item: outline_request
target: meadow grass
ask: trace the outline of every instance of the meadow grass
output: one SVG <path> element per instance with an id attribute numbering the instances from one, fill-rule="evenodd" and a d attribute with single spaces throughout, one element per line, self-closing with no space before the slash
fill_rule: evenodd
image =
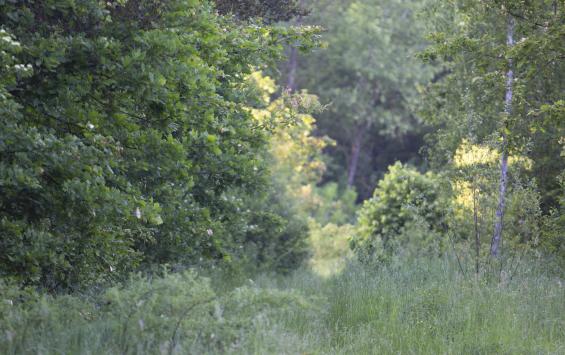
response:
<path id="1" fill-rule="evenodd" d="M 314 294 L 326 299 L 327 305 L 325 312 L 314 319 L 305 321 L 300 315 L 288 318 L 289 328 L 303 336 L 299 351 L 310 353 L 339 354 L 371 354 L 375 353 L 418 354 L 565 354 L 565 288 L 559 279 L 547 277 L 542 274 L 516 276 L 511 280 L 464 278 L 450 260 L 429 260 L 405 264 L 396 268 L 372 269 L 353 264 L 341 274 L 322 282 L 311 279 L 306 273 L 281 282 L 281 287 L 298 289 L 307 294 Z"/>
<path id="2" fill-rule="evenodd" d="M 36 301 L 11 305 L 6 303 L 8 295 L 3 295 L 1 354 L 141 354 L 146 353 L 179 354 L 194 353 L 287 354 L 565 354 L 565 286 L 562 280 L 539 271 L 522 272 L 510 279 L 461 274 L 453 260 L 445 259 L 419 260 L 388 267 L 369 267 L 350 263 L 341 273 L 323 278 L 309 270 L 302 270 L 286 277 L 264 274 L 251 279 L 232 280 L 228 274 L 214 275 L 217 281 L 211 283 L 192 273 L 185 275 L 169 275 L 150 281 L 137 278 L 124 287 L 113 289 L 92 299 L 75 296 L 43 297 Z"/>

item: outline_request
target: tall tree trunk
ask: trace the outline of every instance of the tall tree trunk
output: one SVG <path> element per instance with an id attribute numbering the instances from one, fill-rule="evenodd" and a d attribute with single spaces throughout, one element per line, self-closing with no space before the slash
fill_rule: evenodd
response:
<path id="1" fill-rule="evenodd" d="M 290 49 L 288 64 L 287 82 L 286 85 L 287 90 L 292 92 L 296 90 L 296 75 L 298 64 L 298 51 L 295 46 L 291 46 Z M 296 25 L 301 27 L 303 18 L 299 15 L 296 20 Z M 303 5 L 303 0 L 300 0 L 298 4 L 301 9 Z"/>
<path id="2" fill-rule="evenodd" d="M 298 63 L 298 58 L 297 60 L 298 55 L 296 47 L 291 47 L 289 57 L 288 64 L 287 85 L 286 83 L 287 90 L 291 91 L 295 91 L 296 89 L 296 74 Z"/>
<path id="3" fill-rule="evenodd" d="M 490 252 L 492 257 L 498 257 L 500 254 L 500 247 L 502 239 L 503 224 L 506 196 L 508 165 L 507 140 L 508 139 L 505 127 L 503 128 L 502 135 L 501 164 L 500 167 L 499 194 L 499 199 L 495 217 L 495 223 Z M 513 85 L 513 67 L 512 60 L 509 58 L 509 69 L 506 76 L 505 113 L 507 117 L 511 115 L 512 111 Z M 508 14 L 507 37 L 507 43 L 508 47 L 512 47 L 514 43 L 513 37 L 514 35 L 514 20 L 512 16 Z"/>
<path id="4" fill-rule="evenodd" d="M 356 129 L 351 146 L 351 154 L 348 169 L 348 175 L 347 184 L 349 187 L 353 186 L 355 180 L 355 176 L 357 171 L 358 163 L 360 155 L 362 142 L 365 129 L 369 125 L 365 124 L 359 124 Z"/>

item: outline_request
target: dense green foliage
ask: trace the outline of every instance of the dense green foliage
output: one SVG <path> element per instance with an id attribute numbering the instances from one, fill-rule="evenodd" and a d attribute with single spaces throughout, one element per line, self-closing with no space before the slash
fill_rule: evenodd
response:
<path id="1" fill-rule="evenodd" d="M 335 354 L 400 353 L 562 353 L 565 348 L 565 216 L 565 3 L 561 0 L 520 1 L 512 0 L 114 0 L 0 0 L 0 354 L 282 353 Z"/>
<path id="2" fill-rule="evenodd" d="M 421 54 L 423 58 L 441 64 L 446 73 L 443 79 L 431 86 L 426 96 L 426 107 L 424 111 L 428 121 L 439 129 L 430 137 L 429 151 L 434 162 L 444 168 L 464 139 L 472 143 L 487 144 L 496 149 L 508 151 L 510 155 L 522 155 L 532 158 L 533 166 L 526 176 L 535 179 L 542 196 L 542 207 L 545 212 L 557 206 L 560 186 L 557 178 L 565 167 L 562 153 L 565 128 L 563 117 L 564 65 L 563 57 L 565 50 L 562 41 L 565 31 L 565 20 L 562 2 L 554 1 L 520 2 L 512 1 L 461 1 L 450 3 L 438 3 L 430 12 L 435 13 L 434 30 L 430 37 L 434 44 Z M 513 72 L 512 114 L 503 113 L 506 80 L 505 75 L 510 68 Z M 510 19 L 514 24 L 514 46 L 507 46 L 507 29 Z M 501 138 L 504 134 L 506 138 L 504 145 Z"/>
<path id="3" fill-rule="evenodd" d="M 553 261 L 562 267 L 565 267 L 565 239 L 563 231 L 565 230 L 565 173 L 562 173 L 559 178 L 561 192 L 558 197 L 560 207 L 551 211 L 548 215 L 542 217 L 542 221 L 541 234 L 543 238 L 541 242 L 542 247 L 548 256 L 552 257 Z"/>
<path id="4" fill-rule="evenodd" d="M 229 233 L 237 208 L 225 194 L 231 187 L 244 191 L 260 190 L 266 178 L 260 152 L 266 145 L 268 132 L 257 123 L 247 108 L 254 101 L 254 91 L 248 88 L 246 74 L 278 57 L 284 40 L 298 40 L 297 31 L 236 24 L 216 15 L 212 7 L 203 1 L 131 1 L 120 3 L 102 3 L 97 1 L 3 2 L 0 6 L 3 54 L 2 97 L 1 164 L 1 274 L 56 290 L 112 279 L 142 263 L 193 263 L 201 259 L 227 259 L 244 241 Z M 251 214 L 249 223 L 272 223 L 278 216 L 263 218 Z"/>
<path id="5" fill-rule="evenodd" d="M 231 14 L 236 15 L 240 19 L 259 18 L 267 22 L 287 21 L 296 16 L 302 15 L 306 14 L 306 10 L 299 5 L 299 0 L 215 0 L 216 7 L 219 12 L 223 14 Z"/>
<path id="6" fill-rule="evenodd" d="M 404 257 L 413 257 L 419 255 L 439 255 L 443 248 L 446 230 L 447 201 L 442 194 L 442 188 L 440 179 L 431 173 L 421 174 L 416 170 L 397 163 L 389 168 L 388 172 L 379 183 L 372 198 L 365 201 L 359 212 L 356 235 L 352 240 L 352 247 L 363 261 L 383 261 L 390 260 L 391 256 L 404 254 Z"/>
<path id="7" fill-rule="evenodd" d="M 416 58 L 416 54 L 424 48 L 424 23 L 418 20 L 421 9 L 426 5 L 425 1 L 329 1 L 312 1 L 312 14 L 303 20 L 309 24 L 322 25 L 326 30 L 327 48 L 316 50 L 312 54 L 298 57 L 296 80 L 298 88 L 305 88 L 320 96 L 322 103 L 328 105 L 327 109 L 319 115 L 318 122 L 319 132 L 336 140 L 337 144 L 328 150 L 332 158 L 325 178 L 355 187 L 362 198 L 370 197 L 377 181 L 396 160 L 421 164 L 417 152 L 421 145 L 423 131 L 419 117 L 415 113 L 414 106 L 419 87 L 425 84 L 433 74 L 432 68 Z"/>

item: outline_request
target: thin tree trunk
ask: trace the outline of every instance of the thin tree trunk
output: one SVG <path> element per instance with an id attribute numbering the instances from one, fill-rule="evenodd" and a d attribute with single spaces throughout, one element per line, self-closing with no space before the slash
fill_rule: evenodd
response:
<path id="1" fill-rule="evenodd" d="M 291 46 L 290 49 L 288 64 L 288 70 L 286 87 L 288 91 L 292 92 L 297 89 L 296 84 L 296 75 L 298 64 L 298 51 L 295 46 Z M 296 20 L 296 25 L 301 27 L 302 23 L 302 16 L 298 16 Z M 302 7 L 303 5 L 303 0 L 299 0 L 299 6 Z"/>
<path id="2" fill-rule="evenodd" d="M 348 178 L 347 183 L 349 187 L 353 186 L 357 169 L 361 148 L 365 127 L 368 125 L 358 125 L 355 134 L 351 147 L 351 155 L 348 168 Z"/>
<path id="3" fill-rule="evenodd" d="M 506 196 L 508 165 L 507 143 L 508 137 L 505 129 L 503 129 L 502 134 L 501 162 L 500 169 L 499 192 L 499 199 L 495 217 L 494 233 L 492 239 L 490 252 L 492 257 L 498 257 L 500 254 L 500 247 L 502 239 L 503 224 Z M 512 112 L 513 82 L 513 75 L 512 60 L 509 58 L 509 69 L 506 75 L 505 116 L 510 116 Z M 508 47 L 512 47 L 514 43 L 513 37 L 514 33 L 514 18 L 509 14 L 507 29 L 507 43 Z"/>
<path id="4" fill-rule="evenodd" d="M 476 182 L 474 178 L 472 187 L 473 189 L 473 215 L 474 221 L 475 243 L 475 271 L 478 276 L 480 269 L 480 234 L 478 214 L 478 200 Z"/>
<path id="5" fill-rule="evenodd" d="M 297 60 L 298 55 L 296 47 L 291 47 L 289 57 L 288 65 L 287 86 L 286 84 L 287 90 L 288 90 L 292 92 L 296 90 L 296 74 L 298 63 L 298 58 Z"/>

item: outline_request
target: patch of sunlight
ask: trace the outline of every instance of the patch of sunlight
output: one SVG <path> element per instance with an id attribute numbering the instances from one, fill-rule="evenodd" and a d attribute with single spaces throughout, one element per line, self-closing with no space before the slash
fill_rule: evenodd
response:
<path id="1" fill-rule="evenodd" d="M 500 158 L 500 153 L 495 149 L 486 145 L 472 144 L 467 140 L 463 140 L 462 144 L 458 148 L 455 153 L 454 160 L 455 166 L 459 168 L 464 168 L 473 167 L 479 165 L 485 165 L 496 164 Z M 532 162 L 529 158 L 519 155 L 514 155 L 509 157 L 508 161 L 510 166 L 517 165 L 529 170 L 532 166 Z"/>
<path id="2" fill-rule="evenodd" d="M 349 246 L 349 239 L 353 232 L 353 226 L 349 224 L 339 225 L 329 223 L 323 226 L 314 221 L 310 221 L 310 236 L 309 240 L 313 250 L 313 255 L 309 262 L 312 271 L 321 277 L 328 278 L 341 272 L 346 266 L 348 261 L 352 256 L 352 252 Z"/>

